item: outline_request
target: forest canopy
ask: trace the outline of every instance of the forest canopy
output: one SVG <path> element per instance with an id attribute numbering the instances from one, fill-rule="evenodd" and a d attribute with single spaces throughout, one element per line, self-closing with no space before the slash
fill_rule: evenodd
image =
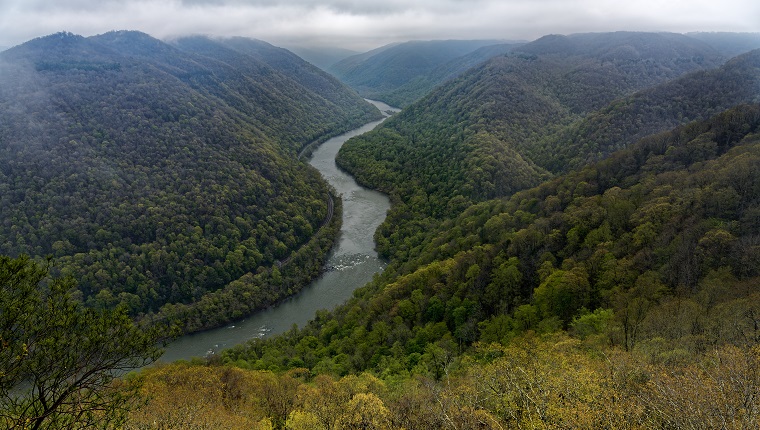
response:
<path id="1" fill-rule="evenodd" d="M 138 32 L 114 32 L 88 38 L 62 33 L 34 40 L 6 51 L 0 57 L 4 84 L 0 95 L 0 253 L 10 255 L 54 256 L 59 273 L 76 277 L 82 300 L 91 308 L 102 309 L 124 306 L 132 316 L 179 315 L 170 304 L 188 305 L 239 280 L 261 291 L 244 304 L 247 311 L 285 296 L 318 273 L 320 263 L 329 248 L 330 237 L 316 236 L 328 220 L 329 189 L 317 171 L 297 159 L 298 150 L 315 140 L 323 139 L 380 116 L 378 111 L 340 83 L 287 51 L 251 39 L 219 42 L 198 38 L 178 42 L 177 48 Z M 270 284 L 262 275 L 298 250 L 309 250 L 309 262 L 293 270 L 286 286 Z M 200 329 L 240 316 L 239 310 L 211 312 L 207 317 L 183 325 L 189 329 Z M 283 72 L 258 57 L 267 58 Z"/>

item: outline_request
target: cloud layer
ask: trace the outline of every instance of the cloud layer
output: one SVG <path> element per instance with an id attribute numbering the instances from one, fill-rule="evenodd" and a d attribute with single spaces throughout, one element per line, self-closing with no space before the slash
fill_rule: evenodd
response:
<path id="1" fill-rule="evenodd" d="M 416 39 L 469 39 L 482 38 L 531 40 L 546 34 L 625 30 L 686 32 L 691 31 L 760 31 L 760 2 L 753 0 L 725 0 L 721 2 L 702 0 L 643 0 L 636 2 L 622 2 L 615 0 L 382 0 L 375 1 L 354 0 L 0 0 L 0 46 L 9 47 L 33 38 L 64 30 L 87 36 L 120 29 L 139 30 L 160 38 L 194 34 L 225 36 L 238 35 L 252 37 L 282 45 L 325 45 L 364 50 L 392 42 Z"/>

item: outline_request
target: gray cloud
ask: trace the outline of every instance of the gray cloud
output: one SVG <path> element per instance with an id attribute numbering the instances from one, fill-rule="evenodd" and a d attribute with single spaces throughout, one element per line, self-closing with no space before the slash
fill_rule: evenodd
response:
<path id="1" fill-rule="evenodd" d="M 624 30 L 684 32 L 689 31 L 760 31 L 760 3 L 755 0 L 727 0 L 717 3 L 713 0 L 641 0 L 637 2 L 621 2 L 617 0 L 392 0 L 375 1 L 354 0 L 0 0 L 0 46 L 12 46 L 32 38 L 64 30 L 88 36 L 116 29 L 135 29 L 162 38 L 191 34 L 203 34 L 223 36 L 239 35 L 257 38 L 277 44 L 324 44 L 363 50 L 391 42 L 415 39 L 474 38 L 513 39 L 534 39 L 545 34 Z"/>

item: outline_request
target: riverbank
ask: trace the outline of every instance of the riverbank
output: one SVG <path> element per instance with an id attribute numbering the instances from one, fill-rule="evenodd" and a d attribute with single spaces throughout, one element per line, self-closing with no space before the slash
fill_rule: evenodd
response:
<path id="1" fill-rule="evenodd" d="M 205 355 L 253 339 L 285 332 L 295 324 L 301 326 L 313 318 L 318 310 L 331 309 L 347 300 L 355 290 L 370 281 L 373 275 L 384 269 L 385 265 L 380 259 L 374 249 L 373 233 L 384 219 L 389 206 L 388 198 L 383 194 L 361 187 L 348 175 L 337 167 L 334 160 L 338 150 L 348 139 L 371 130 L 380 124 L 381 120 L 371 122 L 361 127 L 328 140 L 313 150 L 309 163 L 318 169 L 342 199 L 336 199 L 336 207 L 342 202 L 342 217 L 336 209 L 334 218 L 340 218 L 341 229 L 335 245 L 329 253 L 321 275 L 295 295 L 279 302 L 275 305 L 256 312 L 243 319 L 222 327 L 180 337 L 166 348 L 162 361 L 171 361 Z M 383 112 L 394 109 L 382 103 L 373 102 Z M 294 261 L 286 267 L 299 266 Z"/>

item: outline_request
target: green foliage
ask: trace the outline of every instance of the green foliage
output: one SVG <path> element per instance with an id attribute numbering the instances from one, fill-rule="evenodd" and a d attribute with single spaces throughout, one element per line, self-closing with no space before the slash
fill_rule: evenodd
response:
<path id="1" fill-rule="evenodd" d="M 590 350 L 588 342 L 562 334 L 539 337 L 527 334 L 513 339 L 510 345 L 479 345 L 457 363 L 449 363 L 440 381 L 417 375 L 397 375 L 383 378 L 364 373 L 338 378 L 326 375 L 314 375 L 302 369 L 276 373 L 222 366 L 175 364 L 151 368 L 141 373 L 144 386 L 153 395 L 145 407 L 131 414 L 125 429 L 200 428 L 253 429 L 278 427 L 287 429 L 398 428 L 417 430 L 454 428 L 465 429 L 545 428 L 601 428 L 638 429 L 665 428 L 715 428 L 742 429 L 759 427 L 760 415 L 754 406 L 760 383 L 760 350 L 756 347 L 717 346 L 690 356 L 685 361 L 666 363 L 649 361 L 638 354 L 598 345 Z M 437 348 L 429 349 L 444 360 L 446 353 Z M 670 356 L 685 356 L 674 351 Z"/>
<path id="2" fill-rule="evenodd" d="M 758 251 L 753 238 L 758 228 L 754 214 L 760 198 L 755 169 L 760 163 L 760 105 L 741 106 L 704 121 L 645 139 L 605 160 L 506 198 L 472 205 L 454 220 L 441 222 L 420 245 L 417 258 L 392 262 L 384 273 L 354 295 L 353 299 L 333 313 L 321 314 L 303 330 L 225 351 L 225 362 L 247 361 L 255 369 L 288 369 L 291 357 L 318 372 L 331 370 L 338 374 L 369 370 L 382 374 L 417 373 L 440 379 L 455 358 L 476 341 L 507 343 L 528 331 L 550 333 L 564 328 L 591 342 L 605 342 L 631 351 L 642 347 L 642 340 L 661 336 L 682 341 L 684 350 L 694 351 L 721 338 L 743 346 L 741 339 L 718 328 L 718 319 L 700 321 L 695 315 L 712 314 L 721 308 L 742 309 L 757 289 L 739 285 L 754 285 L 760 273 Z M 678 320 L 667 322 L 668 308 L 690 299 L 704 287 L 711 304 L 691 303 L 678 308 Z M 713 150 L 699 153 L 685 151 L 696 143 L 712 142 Z M 721 283 L 735 285 L 737 297 L 713 289 Z M 750 320 L 741 320 L 742 336 L 756 337 L 748 333 Z M 313 342 L 305 350 L 300 340 L 308 335 Z"/>
<path id="3" fill-rule="evenodd" d="M 618 33 L 547 37 L 514 49 L 508 54 L 495 57 L 444 84 L 373 131 L 347 142 L 338 154 L 337 163 L 356 176 L 359 182 L 390 194 L 394 205 L 377 234 L 378 249 L 387 258 L 398 260 L 416 258 L 415 249 L 426 239 L 425 233 L 441 220 L 458 216 L 470 203 L 506 196 L 536 186 L 551 176 L 602 158 L 640 138 L 698 118 L 705 118 L 740 103 L 757 103 L 757 53 L 736 59 L 718 71 L 694 72 L 719 65 L 720 55 L 705 45 L 681 35 L 634 33 Z M 692 71 L 696 74 L 675 79 Z"/>
<path id="4" fill-rule="evenodd" d="M 413 41 L 385 46 L 369 52 L 348 57 L 331 66 L 329 70 L 336 76 L 355 89 L 363 96 L 371 99 L 384 101 L 393 106 L 404 107 L 424 95 L 436 85 L 452 74 L 463 71 L 466 67 L 457 63 L 471 64 L 485 59 L 491 54 L 496 55 L 491 49 L 475 55 L 476 59 L 467 61 L 466 56 L 498 42 L 494 40 L 435 40 L 433 41 Z M 500 49 L 495 52 L 505 52 Z"/>
<path id="5" fill-rule="evenodd" d="M 190 314 L 174 307 L 199 306 L 205 308 L 180 324 L 189 329 L 208 328 L 270 304 L 295 291 L 315 275 L 315 267 L 323 260 L 336 231 L 331 223 L 330 190 L 316 170 L 296 159 L 299 151 L 308 144 L 376 118 L 380 113 L 336 80 L 284 50 L 244 38 L 218 42 L 203 38 L 180 40 L 176 48 L 137 32 L 113 32 L 88 38 L 60 34 L 34 40 L 2 53 L 3 77 L 18 84 L 3 87 L 0 98 L 0 254 L 55 256 L 59 272 L 76 277 L 86 305 L 99 309 L 125 306 L 131 315 L 149 319 Z M 271 268 L 297 256 L 302 267 L 289 267 L 286 282 L 277 285 L 266 280 Z M 221 307 L 206 296 L 215 292 L 240 306 Z M 228 292 L 243 284 L 249 287 L 234 296 Z M 103 63 L 121 67 L 83 67 Z"/>
<path id="6" fill-rule="evenodd" d="M 540 165 L 554 172 L 565 172 L 573 168 L 578 168 L 592 160 L 598 160 L 617 150 L 625 147 L 648 135 L 666 130 L 689 121 L 706 119 L 738 103 L 758 103 L 760 95 L 756 89 L 760 83 L 760 51 L 754 51 L 732 59 L 720 68 L 694 73 L 616 101 L 608 106 L 591 114 L 554 134 L 543 139 L 536 152 L 532 150 L 531 157 Z M 696 140 L 688 151 L 694 154 L 709 150 Z"/>
<path id="7" fill-rule="evenodd" d="M 114 382 L 116 376 L 156 360 L 161 352 L 157 346 L 159 332 L 157 328 L 148 329 L 134 325 L 123 309 L 98 311 L 84 307 L 72 294 L 74 284 L 71 279 L 48 279 L 47 269 L 24 256 L 15 259 L 0 255 L 0 399 L 0 424 L 3 428 L 58 429 L 104 427 L 122 422 L 136 398 L 136 389 L 127 389 Z"/>

